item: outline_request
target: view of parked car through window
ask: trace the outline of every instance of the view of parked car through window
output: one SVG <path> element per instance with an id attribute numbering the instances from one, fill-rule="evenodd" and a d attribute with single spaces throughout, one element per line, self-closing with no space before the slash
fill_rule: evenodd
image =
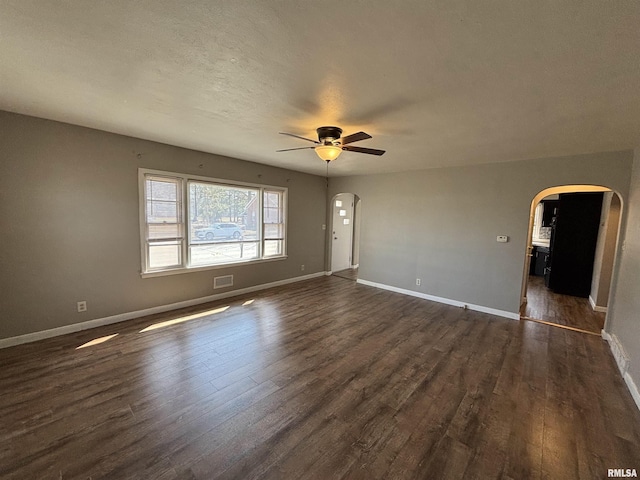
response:
<path id="1" fill-rule="evenodd" d="M 253 188 L 215 184 L 206 182 L 189 181 L 189 228 L 191 233 L 190 254 L 192 265 L 204 265 L 259 258 L 259 239 L 257 230 L 259 189 Z"/>
<path id="2" fill-rule="evenodd" d="M 195 237 L 199 240 L 211 240 L 230 239 L 232 238 L 237 240 L 243 237 L 244 226 L 241 226 L 234 223 L 215 223 L 209 227 L 204 227 L 195 229 Z"/>

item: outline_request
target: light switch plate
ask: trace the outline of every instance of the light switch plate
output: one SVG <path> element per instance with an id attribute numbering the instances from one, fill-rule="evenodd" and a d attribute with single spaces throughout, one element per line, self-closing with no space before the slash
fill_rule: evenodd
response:
<path id="1" fill-rule="evenodd" d="M 497 242 L 502 243 L 507 243 L 508 241 L 508 236 L 500 235 L 501 236 L 497 236 Z"/>

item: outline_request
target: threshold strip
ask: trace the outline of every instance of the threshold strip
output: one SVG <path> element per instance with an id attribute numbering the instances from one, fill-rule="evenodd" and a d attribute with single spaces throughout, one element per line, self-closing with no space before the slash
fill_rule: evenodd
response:
<path id="1" fill-rule="evenodd" d="M 601 334 L 577 328 L 545 321 L 524 316 L 521 316 L 521 319 L 551 326 L 561 328 L 578 332 L 597 336 L 601 337 Z"/>

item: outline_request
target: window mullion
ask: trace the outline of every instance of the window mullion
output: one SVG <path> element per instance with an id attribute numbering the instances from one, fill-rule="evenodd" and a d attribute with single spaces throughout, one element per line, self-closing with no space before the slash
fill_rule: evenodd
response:
<path id="1" fill-rule="evenodd" d="M 181 215 L 180 222 L 180 231 L 182 239 L 181 243 L 182 257 L 182 266 L 187 268 L 190 264 L 190 257 L 189 246 L 190 242 L 188 230 L 186 226 L 187 219 L 189 218 L 189 214 L 188 207 L 189 203 L 188 194 L 189 196 L 188 182 L 186 178 L 181 178 L 180 184 L 181 186 L 181 205 L 179 210 Z"/>
<path id="2" fill-rule="evenodd" d="M 264 258 L 264 247 L 265 235 L 264 212 L 264 201 L 265 189 L 260 187 L 259 192 L 259 206 L 258 211 L 260 236 L 258 244 L 259 246 L 259 258 Z"/>

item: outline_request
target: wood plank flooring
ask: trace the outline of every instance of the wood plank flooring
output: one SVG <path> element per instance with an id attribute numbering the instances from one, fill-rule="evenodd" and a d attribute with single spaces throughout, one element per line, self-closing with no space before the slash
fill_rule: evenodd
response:
<path id="1" fill-rule="evenodd" d="M 355 281 L 358 277 L 358 269 L 356 268 L 349 268 L 347 269 L 335 272 L 332 273 L 333 276 Z"/>
<path id="2" fill-rule="evenodd" d="M 546 288 L 544 284 L 544 278 L 539 276 L 529 276 L 527 291 L 527 302 L 522 316 L 530 318 L 549 322 L 600 334 L 604 326 L 606 314 L 594 311 L 586 298 L 558 294 Z"/>
<path id="3" fill-rule="evenodd" d="M 575 479 L 606 478 L 608 468 L 640 468 L 640 414 L 624 384 L 603 339 L 531 322 L 521 322 L 456 308 L 361 285 L 337 277 L 323 277 L 241 297 L 0 350 L 0 478 L 5 479 L 326 479 Z M 114 334 L 118 335 L 96 345 L 75 349 L 86 342 Z"/>

